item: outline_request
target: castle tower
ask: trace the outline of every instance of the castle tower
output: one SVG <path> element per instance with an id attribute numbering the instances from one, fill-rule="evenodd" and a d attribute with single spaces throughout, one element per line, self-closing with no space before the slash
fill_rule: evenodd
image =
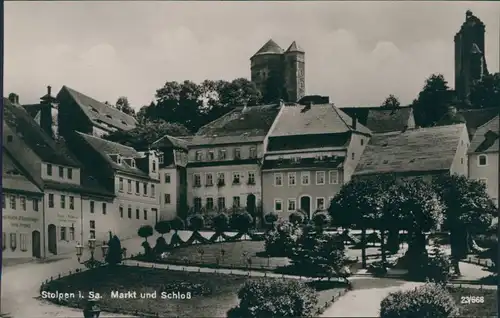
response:
<path id="1" fill-rule="evenodd" d="M 250 58 L 251 64 L 251 81 L 256 84 L 257 87 L 261 93 L 265 102 L 274 102 L 278 100 L 282 97 L 282 92 L 284 87 L 283 76 L 282 58 L 284 50 L 271 39 Z"/>
<path id="2" fill-rule="evenodd" d="M 454 40 L 455 44 L 455 89 L 460 100 L 467 100 L 469 95 L 472 84 L 474 80 L 479 80 L 488 72 L 486 62 L 484 55 L 485 51 L 485 24 L 469 10 L 466 13 L 466 20 L 462 25 L 459 31 L 455 36 Z"/>
<path id="3" fill-rule="evenodd" d="M 284 70 L 284 83 L 286 95 L 285 101 L 296 102 L 302 98 L 305 94 L 305 51 L 300 48 L 294 40 L 284 54 L 283 68 Z"/>

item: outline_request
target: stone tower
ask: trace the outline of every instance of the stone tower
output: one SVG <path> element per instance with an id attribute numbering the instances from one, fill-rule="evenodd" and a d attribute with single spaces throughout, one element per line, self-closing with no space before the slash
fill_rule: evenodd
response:
<path id="1" fill-rule="evenodd" d="M 466 19 L 457 33 L 454 38 L 455 46 L 455 90 L 460 100 L 467 100 L 469 96 L 471 87 L 474 82 L 481 79 L 488 72 L 485 57 L 485 25 L 480 19 L 475 16 L 469 9 L 466 13 Z"/>
<path id="2" fill-rule="evenodd" d="M 276 42 L 271 39 L 250 58 L 251 64 L 251 81 L 256 84 L 263 97 L 264 103 L 270 103 L 275 102 L 281 99 L 287 102 L 295 102 L 305 95 L 305 53 L 294 41 L 285 52 Z"/>

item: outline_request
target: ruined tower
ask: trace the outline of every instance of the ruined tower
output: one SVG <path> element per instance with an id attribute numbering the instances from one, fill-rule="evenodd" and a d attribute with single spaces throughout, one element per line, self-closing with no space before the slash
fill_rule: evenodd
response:
<path id="1" fill-rule="evenodd" d="M 271 39 L 250 58 L 251 64 L 251 81 L 256 84 L 263 97 L 265 103 L 275 102 L 281 99 L 287 102 L 296 102 L 305 95 L 305 53 L 294 41 L 286 51 L 285 51 Z"/>
<path id="2" fill-rule="evenodd" d="M 471 87 L 474 82 L 481 79 L 488 72 L 485 57 L 485 24 L 469 10 L 466 13 L 466 19 L 457 33 L 454 38 L 455 46 L 455 90 L 460 100 L 467 100 L 469 96 Z"/>

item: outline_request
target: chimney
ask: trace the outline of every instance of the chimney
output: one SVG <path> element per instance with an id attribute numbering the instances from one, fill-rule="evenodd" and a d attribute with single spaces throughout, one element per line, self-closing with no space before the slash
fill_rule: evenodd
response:
<path id="1" fill-rule="evenodd" d="M 47 95 L 50 96 L 51 96 L 51 86 L 49 86 L 51 85 L 47 86 Z"/>
<path id="2" fill-rule="evenodd" d="M 10 93 L 8 96 L 8 100 L 12 103 L 14 104 L 18 104 L 19 102 L 19 97 L 18 95 L 14 93 Z"/>
<path id="3" fill-rule="evenodd" d="M 353 114 L 352 117 L 352 129 L 354 129 L 354 131 L 357 127 L 357 119 L 356 114 Z"/>

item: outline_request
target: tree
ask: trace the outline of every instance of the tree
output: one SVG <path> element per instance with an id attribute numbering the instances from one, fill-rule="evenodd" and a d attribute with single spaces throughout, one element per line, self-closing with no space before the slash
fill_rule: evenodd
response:
<path id="1" fill-rule="evenodd" d="M 213 227 L 215 232 L 218 233 L 222 233 L 227 230 L 229 223 L 229 217 L 224 213 L 218 213 L 213 219 Z"/>
<path id="2" fill-rule="evenodd" d="M 329 214 L 325 212 L 318 212 L 313 215 L 312 220 L 313 223 L 316 228 L 317 231 L 321 232 L 323 231 L 325 226 L 329 225 L 331 221 L 331 218 Z"/>
<path id="3" fill-rule="evenodd" d="M 163 235 L 170 232 L 171 231 L 171 227 L 169 221 L 163 220 L 160 221 L 156 223 L 154 228 L 163 238 Z"/>
<path id="4" fill-rule="evenodd" d="M 122 96 L 118 98 L 116 102 L 116 108 L 126 114 L 133 116 L 135 115 L 135 110 L 131 107 L 127 97 L 123 96 Z"/>
<path id="5" fill-rule="evenodd" d="M 153 228 L 149 225 L 143 225 L 145 226 L 141 226 L 138 231 L 138 236 L 145 239 L 146 243 L 148 238 L 149 237 L 153 235 Z"/>
<path id="6" fill-rule="evenodd" d="M 498 100 L 500 100 L 500 73 L 495 73 L 486 75 L 479 81 L 472 85 L 469 98 L 472 108 L 499 108 Z"/>
<path id="7" fill-rule="evenodd" d="M 444 226 L 450 230 L 450 241 L 452 253 L 452 260 L 455 273 L 460 275 L 459 260 L 467 256 L 470 251 L 472 241 L 470 237 L 471 232 L 485 232 L 492 223 L 493 214 L 497 212 L 496 206 L 486 191 L 486 186 L 480 181 L 469 179 L 465 176 L 453 175 L 443 175 L 434 178 L 433 182 L 435 191 L 437 192 L 444 206 Z"/>
<path id="8" fill-rule="evenodd" d="M 105 258 L 106 263 L 111 266 L 115 266 L 120 263 L 121 263 L 122 259 L 122 251 L 121 244 L 119 238 L 115 235 L 109 240 L 108 245 L 108 252 Z"/>
<path id="9" fill-rule="evenodd" d="M 391 94 L 384 100 L 384 101 L 381 106 L 383 108 L 397 108 L 401 106 L 398 98 Z"/>
<path id="10" fill-rule="evenodd" d="M 175 217 L 174 219 L 170 221 L 171 228 L 177 233 L 180 230 L 184 230 L 185 226 L 185 222 L 179 217 Z"/>
<path id="11" fill-rule="evenodd" d="M 161 120 L 155 121 L 147 121 L 140 124 L 134 129 L 127 131 L 116 131 L 104 137 L 104 139 L 115 142 L 138 149 L 146 149 L 155 141 L 167 135 L 176 136 L 185 136 L 189 135 L 189 130 L 185 127 L 177 123 L 171 123 Z"/>
<path id="12" fill-rule="evenodd" d="M 432 74 L 426 81 L 422 90 L 412 104 L 415 114 L 415 121 L 418 126 L 427 127 L 432 126 L 444 116 L 448 110 L 448 106 L 453 99 L 454 101 L 454 92 L 449 88 L 448 83 L 441 74 Z"/>
<path id="13" fill-rule="evenodd" d="M 191 216 L 189 220 L 189 226 L 192 231 L 197 232 L 204 228 L 204 224 L 205 225 L 203 216 L 199 214 L 194 214 L 196 215 Z"/>
<path id="14" fill-rule="evenodd" d="M 266 223 L 271 224 L 271 228 L 273 228 L 275 227 L 275 223 L 277 222 L 279 218 L 277 214 L 273 212 L 270 212 L 264 216 L 264 219 Z"/>
<path id="15" fill-rule="evenodd" d="M 242 212 L 244 213 L 237 213 L 233 214 L 230 220 L 230 225 L 231 227 L 239 232 L 244 234 L 248 232 L 251 227 L 253 223 L 253 219 L 251 215 L 246 212 Z"/>

